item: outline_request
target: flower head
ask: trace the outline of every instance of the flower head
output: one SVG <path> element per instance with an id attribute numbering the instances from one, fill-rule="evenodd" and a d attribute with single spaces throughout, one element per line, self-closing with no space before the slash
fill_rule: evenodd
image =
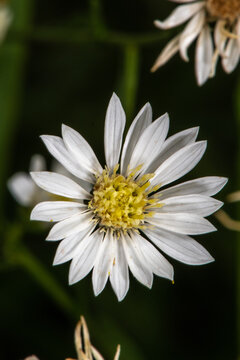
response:
<path id="1" fill-rule="evenodd" d="M 61 240 L 54 261 L 55 265 L 72 260 L 69 275 L 69 283 L 73 284 L 82 279 L 93 269 L 92 277 L 94 293 L 98 295 L 104 288 L 108 278 L 119 300 L 124 299 L 129 287 L 129 269 L 138 281 L 151 288 L 154 274 L 168 279 L 173 280 L 173 267 L 161 254 L 157 248 L 176 259 L 188 264 L 199 265 L 213 261 L 211 255 L 199 244 L 189 236 L 215 231 L 214 226 L 204 218 L 218 209 L 223 203 L 212 198 L 226 183 L 226 179 L 217 177 L 205 177 L 166 188 L 168 184 L 180 178 L 188 172 L 198 163 L 206 149 L 206 141 L 195 142 L 199 128 L 192 128 L 178 133 L 166 139 L 169 126 L 169 118 L 166 113 L 153 122 L 151 107 L 148 103 L 141 109 L 128 131 L 122 148 L 122 141 L 125 124 L 125 114 L 118 97 L 114 93 L 107 108 L 104 137 L 106 165 L 103 169 L 90 146 L 79 133 L 67 126 L 62 127 L 62 137 L 43 135 L 42 139 L 50 152 L 65 168 L 75 176 L 85 181 L 85 188 L 67 177 L 54 172 L 32 172 L 32 177 L 38 186 L 51 193 L 69 198 L 70 201 L 51 201 L 39 203 L 32 211 L 31 219 L 36 220 L 56 222 L 47 236 L 47 240 L 52 241 Z"/>
<path id="2" fill-rule="evenodd" d="M 189 60 L 187 53 L 188 48 L 196 38 L 197 39 L 195 59 L 195 71 L 198 84 L 201 85 L 207 81 L 207 79 L 214 76 L 218 58 L 221 57 L 222 66 L 225 72 L 230 73 L 235 69 L 239 61 L 240 53 L 240 0 L 204 0 L 200 1 L 186 0 L 172 0 L 180 4 L 170 15 L 165 21 L 156 20 L 154 23 L 159 29 L 169 29 L 184 23 L 189 20 L 183 31 L 170 41 L 160 54 L 152 68 L 153 72 L 163 65 L 174 55 L 179 51 L 182 58 L 185 62 Z"/>

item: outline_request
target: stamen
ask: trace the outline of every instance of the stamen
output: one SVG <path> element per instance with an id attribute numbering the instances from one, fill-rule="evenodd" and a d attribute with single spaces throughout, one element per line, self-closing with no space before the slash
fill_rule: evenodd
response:
<path id="1" fill-rule="evenodd" d="M 155 214 L 153 210 L 162 206 L 158 199 L 148 198 L 148 193 L 155 191 L 155 188 L 159 188 L 159 186 L 150 188 L 150 180 L 155 174 L 146 174 L 134 181 L 133 178 L 142 167 L 141 165 L 132 170 L 128 177 L 118 174 L 119 165 L 117 163 L 111 175 L 109 169 L 105 168 L 101 175 L 96 175 L 96 182 L 93 191 L 93 196 L 88 206 L 95 213 L 95 219 L 101 228 L 106 229 L 110 228 L 115 232 L 117 236 L 120 236 L 121 231 L 127 231 L 130 229 L 136 230 L 145 228 L 144 222 L 146 218 L 152 217 Z"/>
<path id="2" fill-rule="evenodd" d="M 231 32 L 226 29 L 224 25 L 221 29 L 222 34 L 228 38 L 235 39 L 240 39 L 240 35 L 239 37 L 238 35 Z"/>

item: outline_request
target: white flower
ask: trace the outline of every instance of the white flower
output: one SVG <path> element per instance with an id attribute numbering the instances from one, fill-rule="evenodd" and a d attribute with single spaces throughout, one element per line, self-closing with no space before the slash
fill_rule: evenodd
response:
<path id="1" fill-rule="evenodd" d="M 217 62 L 220 55 L 223 68 L 227 73 L 231 73 L 236 67 L 239 61 L 240 53 L 240 0 L 204 0 L 200 1 L 186 0 L 171 0 L 181 4 L 171 14 L 165 21 L 156 20 L 154 23 L 159 29 L 169 29 L 184 23 L 189 20 L 183 31 L 170 41 L 160 54 L 152 68 L 153 72 L 163 65 L 174 55 L 179 51 L 182 58 L 185 62 L 189 60 L 187 52 L 188 48 L 196 38 L 197 39 L 195 59 L 195 71 L 198 85 L 204 84 L 209 78 L 214 76 Z"/>
<path id="2" fill-rule="evenodd" d="M 12 20 L 12 14 L 8 6 L 3 4 L 0 4 L 0 43 L 3 41 L 6 35 L 8 29 Z"/>
<path id="3" fill-rule="evenodd" d="M 108 277 L 119 301 L 125 297 L 129 287 L 129 269 L 138 281 L 151 288 L 154 274 L 173 280 L 173 267 L 162 255 L 157 248 L 176 259 L 190 265 L 200 265 L 213 261 L 211 255 L 199 244 L 188 235 L 204 234 L 216 230 L 205 217 L 220 208 L 221 202 L 212 198 L 226 183 L 226 178 L 214 177 L 205 177 L 166 188 L 168 184 L 180 178 L 188 172 L 198 163 L 206 149 L 206 141 L 195 142 L 199 128 L 192 128 L 178 133 L 166 139 L 169 126 L 169 119 L 166 113 L 152 123 L 152 112 L 150 104 L 146 104 L 140 111 L 131 125 L 122 148 L 122 140 L 125 124 L 125 114 L 118 97 L 114 93 L 107 109 L 104 134 L 106 165 L 103 169 L 89 144 L 79 133 L 67 126 L 62 126 L 62 137 L 43 135 L 42 139 L 50 152 L 69 172 L 90 184 L 88 191 L 66 176 L 51 172 L 32 172 L 32 177 L 38 186 L 51 193 L 69 198 L 68 202 L 42 202 L 33 209 L 30 219 L 35 220 L 56 222 L 46 238 L 50 241 L 62 240 L 58 247 L 53 265 L 64 263 L 72 259 L 69 275 L 69 284 L 75 283 L 84 278 L 93 268 L 92 279 L 94 292 L 96 296 L 105 288 Z"/>

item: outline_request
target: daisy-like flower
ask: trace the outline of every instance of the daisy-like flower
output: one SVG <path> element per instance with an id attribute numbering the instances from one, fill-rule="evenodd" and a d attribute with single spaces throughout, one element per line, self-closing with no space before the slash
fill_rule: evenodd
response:
<path id="1" fill-rule="evenodd" d="M 181 4 L 171 14 L 165 21 L 156 20 L 154 23 L 159 29 L 169 29 L 177 26 L 189 20 L 183 31 L 170 41 L 160 54 L 152 68 L 153 72 L 163 65 L 174 55 L 179 51 L 181 58 L 186 61 L 189 60 L 187 52 L 188 48 L 196 38 L 195 71 L 198 85 L 204 84 L 209 78 L 214 76 L 218 58 L 221 57 L 222 67 L 226 73 L 231 73 L 236 67 L 239 61 L 240 53 L 240 0 L 204 0 L 200 1 L 186 0 L 171 0 Z"/>
<path id="2" fill-rule="evenodd" d="M 72 201 L 42 202 L 33 209 L 30 219 L 35 220 L 56 222 L 46 238 L 50 241 L 62 240 L 58 247 L 54 261 L 54 265 L 72 260 L 69 273 L 69 284 L 77 283 L 93 269 L 92 278 L 94 292 L 97 296 L 103 289 L 109 279 L 119 301 L 124 298 L 129 288 L 129 269 L 138 281 L 151 288 L 154 274 L 168 279 L 173 280 L 173 267 L 156 248 L 158 248 L 175 259 L 191 265 L 199 265 L 213 261 L 211 255 L 199 244 L 189 236 L 207 233 L 215 230 L 214 226 L 204 218 L 220 208 L 221 202 L 212 198 L 226 183 L 226 178 L 216 177 L 205 177 L 166 188 L 168 184 L 180 178 L 188 172 L 198 163 L 206 149 L 206 141 L 195 142 L 199 128 L 192 128 L 178 133 L 166 139 L 169 126 L 169 118 L 167 113 L 152 122 L 152 112 L 150 104 L 146 104 L 137 115 L 129 129 L 122 148 L 122 141 L 125 124 L 125 114 L 118 97 L 114 93 L 107 108 L 104 135 L 106 165 L 103 169 L 90 146 L 80 134 L 66 125 L 62 125 L 62 137 L 43 135 L 42 139 L 49 151 L 69 172 L 90 184 L 92 190 L 88 191 L 66 176 L 51 172 L 32 172 L 32 177 L 38 186 L 51 193 L 72 199 Z"/>

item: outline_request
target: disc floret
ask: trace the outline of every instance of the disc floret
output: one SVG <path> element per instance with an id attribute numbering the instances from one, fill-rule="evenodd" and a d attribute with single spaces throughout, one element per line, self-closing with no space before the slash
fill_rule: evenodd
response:
<path id="1" fill-rule="evenodd" d="M 207 0 L 207 8 L 211 16 L 232 22 L 240 15 L 240 0 Z"/>
<path id="2" fill-rule="evenodd" d="M 96 176 L 96 182 L 93 191 L 93 197 L 87 206 L 94 211 L 96 219 L 100 226 L 104 228 L 111 228 L 115 231 L 133 229 L 140 229 L 144 227 L 144 220 L 148 217 L 153 217 L 153 212 L 151 208 L 161 207 L 161 205 L 156 203 L 159 201 L 155 199 L 149 199 L 148 195 L 152 192 L 157 190 L 150 187 L 150 180 L 155 174 L 146 174 L 134 180 L 135 174 L 140 170 L 141 166 L 132 171 L 129 176 L 125 177 L 117 172 L 120 165 L 116 165 L 112 174 L 111 174 L 109 169 L 103 170 L 102 174 Z"/>

